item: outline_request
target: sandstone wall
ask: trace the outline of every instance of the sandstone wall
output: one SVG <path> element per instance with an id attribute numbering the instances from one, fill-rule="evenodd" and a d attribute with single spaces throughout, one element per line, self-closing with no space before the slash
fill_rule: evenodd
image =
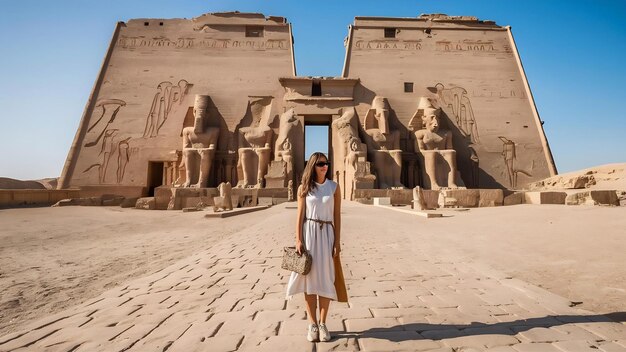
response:
<path id="1" fill-rule="evenodd" d="M 133 19 L 126 23 L 118 23 L 110 47 L 88 103 L 59 183 L 60 188 L 101 185 L 147 186 L 148 161 L 176 161 L 175 149 L 181 150 L 181 132 L 183 127 L 194 124 L 191 112 L 195 94 L 210 95 L 212 100 L 211 114 L 213 118 L 212 125 L 222 127 L 218 144 L 218 152 L 236 151 L 234 133 L 237 125 L 246 113 L 249 100 L 259 96 L 273 96 L 272 116 L 282 112 L 281 104 L 282 88 L 277 78 L 294 76 L 293 47 L 290 25 L 281 17 L 266 17 L 260 14 L 221 13 L 204 15 L 193 19 Z M 259 30 L 263 31 L 260 37 L 247 37 L 247 35 Z"/>
<path id="2" fill-rule="evenodd" d="M 465 184 L 475 187 L 489 188 L 493 187 L 520 188 L 526 184 L 555 174 L 556 170 L 521 66 L 518 62 L 517 52 L 509 28 L 470 18 L 445 20 L 436 15 L 415 19 L 400 19 L 357 17 L 349 37 L 343 77 L 359 77 L 361 81 L 355 92 L 355 101 L 361 122 L 375 95 L 387 97 L 393 110 L 392 123 L 403 133 L 402 150 L 415 151 L 415 140 L 407 126 L 417 107 L 419 97 L 426 96 L 437 99 L 445 114 L 444 119 L 453 132 L 458 164 Z M 472 148 L 479 158 L 478 184 L 475 183 L 471 160 Z M 395 29 L 395 38 L 385 38 L 385 28 Z M 405 92 L 405 82 L 413 85 L 413 92 Z"/>

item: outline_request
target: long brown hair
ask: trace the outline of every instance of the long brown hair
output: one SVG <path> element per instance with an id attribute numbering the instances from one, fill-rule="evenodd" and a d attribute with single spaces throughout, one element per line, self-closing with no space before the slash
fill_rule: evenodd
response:
<path id="1" fill-rule="evenodd" d="M 307 197 L 308 193 L 314 190 L 317 186 L 315 183 L 315 175 L 316 177 L 315 169 L 315 165 L 322 157 L 327 161 L 329 160 L 324 153 L 320 152 L 314 152 L 309 158 L 306 166 L 305 167 L 301 181 L 300 197 Z M 324 177 L 328 178 L 328 171 L 326 176 Z"/>

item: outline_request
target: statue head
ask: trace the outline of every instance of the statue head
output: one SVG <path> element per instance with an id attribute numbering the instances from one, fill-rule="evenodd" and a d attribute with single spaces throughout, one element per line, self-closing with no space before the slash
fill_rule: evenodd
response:
<path id="1" fill-rule="evenodd" d="M 202 133 L 204 130 L 204 124 L 205 116 L 207 116 L 207 109 L 209 104 L 210 96 L 206 95 L 196 95 L 195 98 L 193 113 L 194 117 L 194 133 Z"/>
<path id="2" fill-rule="evenodd" d="M 385 134 L 390 132 L 388 120 L 389 116 L 389 110 L 390 110 L 388 101 L 386 98 L 379 96 L 375 96 L 373 100 L 371 109 L 369 110 L 367 115 L 365 119 L 365 129 L 379 129 L 381 133 Z"/>
<path id="3" fill-rule="evenodd" d="M 280 121 L 281 125 L 284 123 L 288 123 L 296 121 L 297 119 L 295 111 L 293 108 L 291 108 L 283 113 L 280 117 Z"/>
<path id="4" fill-rule="evenodd" d="M 438 109 L 426 108 L 428 109 L 424 109 L 424 113 L 422 117 L 422 121 L 423 125 L 428 131 L 433 132 L 437 132 L 439 128 L 439 109 Z"/>
<path id="5" fill-rule="evenodd" d="M 418 114 L 421 115 L 422 124 L 422 128 L 426 128 L 429 132 L 434 132 L 438 131 L 440 122 L 440 114 L 441 110 L 433 106 L 432 102 L 429 98 L 425 97 L 421 97 L 418 106 Z"/>

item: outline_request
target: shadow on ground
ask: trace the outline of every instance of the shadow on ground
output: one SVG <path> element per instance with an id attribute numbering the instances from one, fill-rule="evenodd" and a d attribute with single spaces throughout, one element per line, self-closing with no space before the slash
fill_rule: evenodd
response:
<path id="1" fill-rule="evenodd" d="M 622 323 L 626 322 L 626 312 L 616 312 L 600 315 L 556 315 L 490 324 L 475 322 L 468 324 L 439 324 L 419 323 L 405 324 L 388 327 L 374 328 L 358 332 L 331 332 L 335 338 L 371 338 L 384 339 L 395 342 L 426 339 L 431 340 L 442 340 L 452 338 L 482 335 L 513 335 L 536 328 L 547 328 L 574 323 Z M 420 334 L 413 335 L 409 332 L 416 332 Z"/>

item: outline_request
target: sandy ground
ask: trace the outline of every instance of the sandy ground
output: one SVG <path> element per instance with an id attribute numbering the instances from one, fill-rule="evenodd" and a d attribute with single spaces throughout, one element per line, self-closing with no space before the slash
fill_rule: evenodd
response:
<path id="1" fill-rule="evenodd" d="M 112 207 L 80 207 L 13 209 L 0 211 L 0 336 L 17 330 L 29 322 L 93 298 L 109 288 L 159 270 L 180 259 L 207 248 L 221 239 L 254 224 L 276 212 L 291 211 L 283 205 L 263 211 L 225 219 L 204 219 L 202 213 L 187 213 L 167 211 L 145 211 Z M 399 244 L 427 249 L 430 253 L 441 253 L 442 258 L 454 257 L 460 260 L 489 266 L 568 298 L 574 302 L 582 302 L 579 307 L 598 313 L 626 312 L 626 219 L 626 207 L 606 207 L 531 205 L 475 209 L 465 212 L 453 212 L 448 218 L 426 219 L 391 210 L 347 202 L 342 210 L 346 216 L 343 241 L 358 241 L 358 231 L 377 231 L 384 237 L 387 230 L 409 234 L 407 243 Z M 292 224 L 267 224 L 284 229 Z"/>
<path id="2" fill-rule="evenodd" d="M 221 219 L 217 227 L 217 222 L 203 218 L 204 214 L 161 211 L 146 211 L 113 207 L 75 207 L 11 209 L 0 210 L 0 336 L 30 321 L 81 303 L 100 294 L 107 289 L 121 284 L 133 278 L 157 271 L 183 258 L 208 247 L 222 238 L 240 230 L 263 217 L 259 212 L 248 214 L 243 222 L 241 217 Z"/>

